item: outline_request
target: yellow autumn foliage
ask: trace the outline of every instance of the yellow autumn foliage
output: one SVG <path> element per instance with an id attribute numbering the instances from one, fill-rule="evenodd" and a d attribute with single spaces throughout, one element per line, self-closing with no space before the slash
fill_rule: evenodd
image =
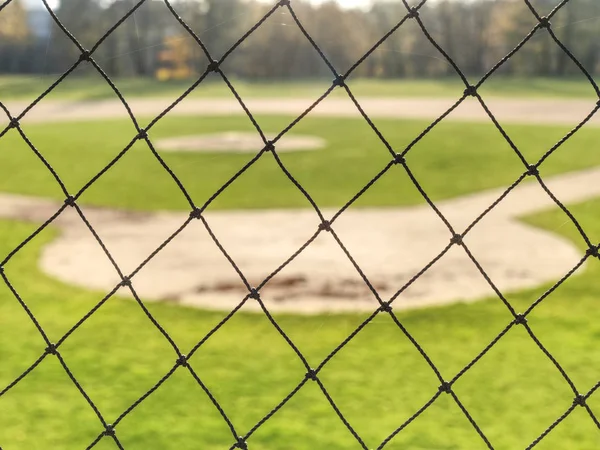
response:
<path id="1" fill-rule="evenodd" d="M 27 18 L 27 14 L 20 1 L 21 0 L 14 0 L 0 11 L 0 44 L 7 42 L 14 43 L 23 42 L 28 39 L 29 33 Z"/>

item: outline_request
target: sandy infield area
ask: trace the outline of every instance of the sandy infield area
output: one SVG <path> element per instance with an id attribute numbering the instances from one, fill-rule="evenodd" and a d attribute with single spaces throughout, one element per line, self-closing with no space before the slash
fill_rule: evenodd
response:
<path id="1" fill-rule="evenodd" d="M 483 99 L 500 123 L 549 124 L 575 125 L 584 119 L 596 106 L 596 100 L 544 99 L 511 99 L 490 97 Z M 53 101 L 45 99 L 26 114 L 22 121 L 24 125 L 28 123 L 55 121 L 73 121 L 124 118 L 128 117 L 126 109 L 118 100 L 88 101 Z M 439 116 L 455 103 L 456 99 L 410 98 L 360 98 L 359 102 L 370 117 L 430 120 Z M 199 99 L 189 98 L 184 100 L 168 113 L 172 116 L 185 115 L 225 116 L 246 114 L 235 99 Z M 255 114 L 292 115 L 299 116 L 315 100 L 306 98 L 276 99 L 248 98 L 244 100 L 249 110 Z M 326 99 L 311 112 L 310 116 L 359 117 L 359 112 L 350 99 L 334 97 Z M 472 121 L 481 121 L 490 122 L 490 118 L 476 99 L 471 97 L 464 100 L 445 120 Z M 150 117 L 158 115 L 171 104 L 172 99 L 158 98 L 156 99 L 132 99 L 128 102 L 134 114 L 139 117 Z M 7 102 L 6 105 L 13 115 L 17 116 L 29 105 L 25 102 Z M 590 124 L 600 125 L 600 114 L 591 119 Z M 0 118 L 0 125 L 4 127 L 9 121 L 3 114 Z"/>
<path id="2" fill-rule="evenodd" d="M 527 180 L 513 191 L 464 238 L 466 244 L 500 290 L 506 294 L 559 279 L 579 261 L 582 255 L 571 243 L 555 234 L 536 229 L 518 221 L 518 217 L 556 206 L 535 180 Z M 381 209 L 348 209 L 334 223 L 332 227 L 385 301 L 439 253 L 450 242 L 450 232 L 426 204 L 414 207 Z M 200 220 L 192 220 L 185 229 L 133 278 L 133 286 L 144 299 L 170 302 L 204 308 L 230 310 L 248 294 L 239 277 L 213 241 Z M 377 303 L 340 247 L 329 233 L 321 232 L 314 242 L 265 286 L 260 292 L 268 308 L 275 312 L 314 313 L 373 310 Z M 251 283 L 256 286 L 296 251 L 319 227 L 318 217 L 313 210 L 206 212 L 205 219 L 221 243 Z M 55 221 L 61 236 L 43 249 L 39 265 L 45 273 L 68 283 L 105 292 L 114 288 L 121 281 L 100 248 L 73 208 L 67 208 Z M 125 274 L 130 273 L 172 233 L 189 219 L 186 213 L 137 213 L 85 207 L 83 211 Z M 461 247 L 455 246 L 394 302 L 395 308 L 402 309 L 478 300 L 494 293 Z M 568 204 L 600 195 L 600 168 L 547 178 L 546 183 L 560 200 Z M 437 203 L 439 207 L 459 233 L 503 192 L 497 189 Z M 42 222 L 61 206 L 53 201 L 10 195 L 0 195 L 0 217 Z M 245 308 L 257 311 L 259 304 L 250 300 Z M 332 217 L 336 211 L 324 210 L 326 217 Z"/>
<path id="3" fill-rule="evenodd" d="M 560 236 L 524 225 L 517 217 L 556 206 L 533 179 L 523 183 L 467 235 L 464 241 L 500 290 L 506 293 L 543 284 L 560 278 L 580 260 L 581 252 Z M 332 226 L 378 292 L 386 301 L 446 246 L 451 236 L 447 228 L 427 205 L 405 208 L 371 209 L 349 209 Z M 213 309 L 232 310 L 248 292 L 199 219 L 193 222 L 132 279 L 135 288 L 143 298 Z M 372 310 L 378 305 L 346 255 L 328 232 L 321 232 L 315 241 L 261 290 L 262 297 L 272 311 L 312 314 L 326 312 Z M 251 284 L 258 285 L 315 233 L 320 223 L 313 210 L 208 212 L 204 218 Z M 39 266 L 46 273 L 68 283 L 107 292 L 121 281 L 96 241 L 72 208 L 66 209 L 55 222 L 61 236 L 43 249 Z M 85 207 L 84 212 L 126 275 L 132 271 L 190 216 L 184 213 L 137 213 Z M 494 293 L 460 246 L 455 246 L 394 302 L 395 308 L 411 308 L 481 299 Z M 595 101 L 576 100 L 485 99 L 500 122 L 576 125 L 595 108 Z M 30 111 L 21 123 L 127 118 L 126 110 L 118 101 L 82 102 L 43 101 Z M 434 119 L 454 103 L 452 99 L 402 99 L 360 98 L 361 104 L 371 117 Z M 564 204 L 600 196 L 600 168 L 544 179 L 549 187 Z M 501 188 L 437 203 L 459 233 L 502 193 Z M 42 222 L 56 212 L 60 204 L 47 200 L 0 194 L 0 217 Z M 245 114 L 234 99 L 186 99 L 169 114 L 176 115 L 220 115 Z M 298 115 L 313 101 L 309 99 L 246 99 L 252 113 Z M 328 98 L 310 114 L 317 116 L 358 117 L 359 113 L 347 98 Z M 476 99 L 468 98 L 445 120 L 490 121 Z M 166 99 L 131 99 L 130 106 L 136 115 L 147 117 L 158 114 L 171 103 Z M 9 102 L 8 107 L 14 116 L 27 107 L 25 103 Z M 245 308 L 258 310 L 258 303 L 250 301 Z M 593 125 L 600 125 L 600 114 L 589 122 Z M 335 210 L 323 211 L 327 218 L 334 216 Z"/>

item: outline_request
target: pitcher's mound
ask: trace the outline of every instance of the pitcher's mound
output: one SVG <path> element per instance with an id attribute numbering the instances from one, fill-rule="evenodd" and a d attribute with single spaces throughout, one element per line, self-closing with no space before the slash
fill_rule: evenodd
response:
<path id="1" fill-rule="evenodd" d="M 261 138 L 256 132 L 227 132 L 213 134 L 186 136 L 159 140 L 155 142 L 159 149 L 166 151 L 189 152 L 220 152 L 243 153 L 256 153 L 264 147 L 264 143 Z M 286 135 L 276 142 L 276 151 L 292 151 L 315 150 L 325 147 L 325 140 L 318 137 L 311 136 L 291 135 Z"/>

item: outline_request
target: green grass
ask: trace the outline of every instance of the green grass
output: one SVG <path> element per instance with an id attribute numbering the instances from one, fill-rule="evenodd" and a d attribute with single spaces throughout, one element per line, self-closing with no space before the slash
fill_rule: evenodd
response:
<path id="1" fill-rule="evenodd" d="M 415 176 L 433 199 L 447 198 L 498 186 L 504 186 L 513 181 L 526 169 L 493 125 L 445 122 L 434 129 L 409 152 L 407 160 Z M 338 207 L 344 204 L 387 164 L 392 157 L 363 119 L 307 118 L 293 129 L 292 133 L 320 136 L 328 142 L 327 148 L 313 152 L 282 153 L 281 158 L 290 171 L 307 190 L 320 206 Z M 24 124 L 23 128 L 33 143 L 62 177 L 71 193 L 75 193 L 125 147 L 135 134 L 132 124 L 124 119 L 99 122 L 41 124 Z M 184 197 L 144 142 L 139 142 L 81 197 L 82 204 L 104 205 L 138 209 L 190 209 Z M 286 177 L 271 154 L 266 154 L 214 202 L 214 208 L 246 208 L 309 207 L 308 202 Z M 14 129 L 0 140 L 0 191 L 59 198 L 64 197 L 56 182 Z M 185 185 L 197 205 L 201 205 L 252 157 L 247 154 L 215 154 L 163 153 L 164 159 Z M 593 128 L 583 128 L 543 164 L 541 173 L 545 176 L 600 164 L 600 155 L 596 150 L 600 132 Z M 401 167 L 397 165 L 385 175 L 356 203 L 362 206 L 410 205 L 422 202 L 422 197 Z M 253 130 L 248 118 L 167 117 L 150 131 L 153 141 L 163 137 L 236 130 Z M 535 161 L 568 131 L 568 126 L 506 126 L 507 130 L 529 161 Z M 427 126 L 428 122 L 389 120 L 376 120 L 377 125 L 395 149 L 402 150 Z M 263 130 L 275 133 L 284 128 L 293 118 L 284 117 L 258 117 Z"/>
<path id="2" fill-rule="evenodd" d="M 514 78 L 497 76 L 487 80 L 480 92 L 486 96 L 515 97 L 580 97 L 592 99 L 596 96 L 589 82 L 582 77 L 576 78 Z M 381 80 L 377 79 L 351 79 L 349 85 L 355 94 L 361 96 L 386 97 L 447 97 L 458 98 L 464 89 L 464 85 L 457 77 L 449 78 L 416 80 L 410 79 Z M 287 96 L 315 98 L 323 93 L 332 81 L 324 78 L 304 81 L 261 81 L 233 80 L 236 88 L 243 97 L 280 97 L 283 93 Z M 70 77 L 53 91 L 51 98 L 73 100 L 115 98 L 114 93 L 99 75 L 90 76 Z M 126 78 L 114 80 L 126 97 L 166 97 L 175 98 L 192 84 L 193 80 L 162 82 L 151 79 Z M 0 76 L 0 101 L 15 99 L 32 99 L 44 92 L 59 76 L 20 76 Z M 221 80 L 209 79 L 204 82 L 192 93 L 192 97 L 231 97 L 231 92 Z M 471 81 L 475 84 L 478 80 L 475 76 Z M 334 93 L 333 95 L 345 95 L 342 93 Z"/>
<path id="3" fill-rule="evenodd" d="M 345 416 L 372 449 L 436 393 L 438 382 L 427 365 L 388 317 L 375 319 L 323 369 L 320 377 Z M 456 393 L 497 449 L 524 448 L 569 407 L 574 394 L 522 328 L 515 328 L 455 385 Z M 110 423 L 170 369 L 176 355 L 134 302 L 113 297 L 62 345 L 60 354 Z M 190 362 L 233 421 L 240 434 L 244 434 L 300 382 L 306 370 L 266 318 L 256 315 L 238 314 L 203 346 Z M 100 423 L 55 359 L 50 357 L 0 400 L 0 446 L 6 450 L 85 449 L 101 430 Z M 437 200 L 512 182 L 524 169 L 497 131 L 488 124 L 443 123 L 410 152 L 408 162 L 428 193 Z M 227 449 L 234 441 L 220 416 L 190 375 L 181 369 L 116 428 L 124 448 L 165 449 Z M 321 206 L 340 206 L 390 159 L 385 149 L 362 120 L 307 118 L 294 131 L 327 138 L 329 148 L 315 153 L 282 154 L 283 161 Z M 600 310 L 597 306 L 600 275 L 600 261 L 593 261 L 537 308 L 529 319 L 531 327 L 584 393 L 600 379 L 600 360 L 595 358 L 600 331 Z M 485 302 L 401 313 L 400 318 L 448 380 L 476 356 L 512 318 L 497 298 Z M 107 163 L 134 135 L 133 127 L 126 121 L 29 125 L 24 121 L 25 131 L 74 192 Z M 249 443 L 251 449 L 340 449 L 359 448 L 314 383 L 309 383 L 278 413 L 254 434 Z M 38 236 L 10 261 L 5 272 L 53 341 L 57 340 L 104 295 L 64 285 L 41 274 L 36 267 L 41 247 L 56 235 L 51 228 Z M 82 203 L 142 209 L 186 209 L 185 200 L 145 146 L 140 143 L 81 198 Z M 390 449 L 441 450 L 486 448 L 450 397 L 444 396 L 389 444 Z M 44 351 L 45 344 L 8 288 L 0 283 L 0 390 L 22 373 Z M 217 200 L 218 208 L 307 207 L 305 201 L 268 155 Z M 62 198 L 59 190 L 44 168 L 13 130 L 0 141 L 0 191 Z M 314 367 L 365 318 L 365 314 L 310 317 L 277 316 L 279 322 Z M 164 154 L 166 161 L 182 179 L 199 205 L 249 158 L 245 155 Z M 224 314 L 163 305 L 148 306 L 185 353 L 223 318 Z M 597 129 L 583 129 L 543 165 L 543 176 L 599 164 Z M 537 448 L 585 450 L 599 448 L 597 429 L 583 409 L 578 409 Z M 413 204 L 423 201 L 400 168 L 394 168 L 361 199 L 361 206 Z M 203 118 L 166 118 L 150 133 L 152 138 L 207 132 L 252 129 L 244 118 Z M 507 130 L 529 159 L 534 160 L 568 131 L 566 127 L 509 126 Z M 397 150 L 402 148 L 426 126 L 426 122 L 376 120 L 379 127 Z M 5 255 L 35 229 L 31 224 L 2 221 L 0 225 L 0 255 Z M 526 220 L 531 223 L 562 234 L 583 245 L 563 214 L 554 210 Z M 599 201 L 571 208 L 592 239 L 600 242 Z M 541 288 L 507 296 L 516 309 L 523 312 L 545 289 Z M 292 118 L 260 117 L 259 122 L 268 132 L 281 130 Z M 96 448 L 109 450 L 117 447 L 105 438 Z M 593 410 L 600 407 L 597 394 L 588 401 Z"/>
<path id="4" fill-rule="evenodd" d="M 372 449 L 435 394 L 438 383 L 426 363 L 387 316 L 375 319 L 324 368 L 320 376 L 338 407 Z M 497 450 L 524 448 L 571 405 L 573 394 L 562 377 L 521 328 L 514 328 L 454 386 L 455 392 Z M 109 422 L 115 418 L 163 376 L 173 364 L 175 355 L 134 302 L 113 297 L 67 340 L 60 349 L 65 361 Z M 264 316 L 238 314 L 206 343 L 190 361 L 230 417 L 240 434 L 244 434 L 301 381 L 306 369 Z M 100 423 L 53 357 L 49 357 L 0 400 L 0 446 L 8 450 L 82 449 L 101 431 Z M 119 424 L 116 431 L 126 449 L 227 449 L 234 441 L 223 421 L 189 373 L 181 369 Z M 598 296 L 600 285 L 600 261 L 594 261 L 536 308 L 528 320 L 533 330 L 584 393 L 600 379 L 600 359 L 596 358 L 600 331 Z M 451 378 L 489 343 L 512 319 L 500 300 L 492 298 L 484 302 L 400 313 L 400 320 L 419 341 L 446 378 Z M 249 442 L 251 449 L 342 449 L 359 448 L 314 383 L 309 383 L 280 411 L 254 434 Z M 6 265 L 6 274 L 54 342 L 94 305 L 103 294 L 90 293 L 58 283 L 38 272 L 36 262 L 42 245 L 56 234 L 50 229 L 36 238 Z M 420 450 L 481 449 L 486 447 L 449 396 L 443 395 L 386 448 Z M 20 374 L 44 351 L 45 344 L 7 287 L 0 285 L 0 390 Z M 361 315 L 305 317 L 279 316 L 279 322 L 314 367 L 366 317 Z M 165 305 L 149 305 L 151 311 L 185 352 L 225 315 Z M 596 450 L 600 443 L 596 427 L 583 409 L 578 408 L 539 445 L 539 449 Z M 34 229 L 34 225 L 0 221 L 0 254 L 6 254 Z M 527 220 L 573 239 L 579 245 L 581 240 L 560 211 L 552 211 Z M 571 208 L 593 240 L 600 241 L 599 201 Z M 518 311 L 522 311 L 543 292 L 544 288 L 507 296 Z M 599 394 L 588 399 L 593 410 L 600 411 Z M 97 449 L 116 449 L 109 439 L 103 439 Z"/>

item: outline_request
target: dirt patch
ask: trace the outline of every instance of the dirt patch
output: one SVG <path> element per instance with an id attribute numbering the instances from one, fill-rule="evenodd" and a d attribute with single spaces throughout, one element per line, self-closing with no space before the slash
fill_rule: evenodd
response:
<path id="1" fill-rule="evenodd" d="M 454 246 L 405 290 L 401 289 L 447 246 L 451 237 L 447 228 L 427 205 L 406 208 L 366 209 L 350 208 L 332 224 L 334 230 L 384 301 L 403 290 L 393 304 L 397 309 L 416 308 L 458 302 L 474 301 L 495 294 L 461 247 Z M 561 236 L 534 228 L 518 221 L 519 216 L 555 207 L 554 203 L 534 180 L 519 186 L 511 193 L 465 237 L 465 243 L 498 288 L 504 293 L 537 286 L 559 279 L 581 259 L 582 253 Z M 132 278 L 133 285 L 141 297 L 148 300 L 169 301 L 202 308 L 232 310 L 249 292 L 238 275 L 213 241 L 200 220 L 194 220 Z M 326 312 L 371 311 L 379 305 L 370 288 L 332 236 L 323 230 L 310 245 L 261 289 L 261 297 L 271 311 L 313 314 Z M 236 211 L 207 213 L 204 218 L 251 285 L 257 286 L 301 247 L 319 227 L 319 220 L 313 210 L 270 210 L 266 211 Z M 104 253 L 73 208 L 68 208 L 54 222 L 62 231 L 60 237 L 43 249 L 39 266 L 44 272 L 65 282 L 106 292 L 121 281 Z M 130 273 L 167 238 L 190 218 L 186 213 L 126 213 L 104 209 L 84 208 L 84 212 L 124 272 Z M 546 185 L 565 204 L 600 196 L 600 168 L 547 178 Z M 500 195 L 503 190 L 491 190 L 436 204 L 459 233 Z M 11 195 L 0 195 L 0 217 L 43 222 L 59 208 L 59 203 Z M 249 299 L 247 310 L 260 310 L 260 304 Z M 324 210 L 325 217 L 332 217 L 336 211 Z M 127 295 L 128 291 L 122 288 L 119 293 Z"/>
<path id="2" fill-rule="evenodd" d="M 370 282 L 369 287 L 335 240 L 326 231 L 261 289 L 261 297 L 271 311 L 313 314 L 325 312 L 371 311 L 379 305 L 370 288 L 374 287 L 384 301 L 401 292 L 393 306 L 401 309 L 477 300 L 495 294 L 461 247 L 455 246 L 408 287 L 404 288 L 450 241 L 449 231 L 427 205 L 408 208 L 370 209 L 348 209 L 332 226 Z M 502 293 L 538 286 L 560 278 L 580 260 L 582 253 L 566 240 L 554 234 L 535 229 L 516 220 L 520 216 L 556 206 L 535 181 L 517 187 L 466 236 L 465 243 Z M 249 291 L 211 238 L 201 221 L 194 221 L 132 278 L 136 291 L 146 300 L 169 301 L 196 307 L 227 310 L 234 308 Z M 238 211 L 209 213 L 204 217 L 251 285 L 258 285 L 301 247 L 320 226 L 314 211 L 296 210 L 292 211 Z M 40 264 L 42 271 L 68 283 L 107 292 L 121 281 L 104 253 L 72 208 L 67 208 L 54 222 L 61 230 L 61 236 L 43 249 Z M 189 218 L 186 213 L 134 213 L 84 207 L 84 212 L 125 274 L 131 272 Z M 485 99 L 500 122 L 576 124 L 595 108 L 595 101 L 578 100 Z M 23 123 L 127 118 L 127 112 L 118 101 L 43 102 L 26 114 Z M 385 99 L 361 98 L 360 103 L 371 117 L 432 119 L 440 115 L 455 102 L 451 99 Z M 544 179 L 552 192 L 566 204 L 600 196 L 600 168 Z M 436 204 L 459 232 L 501 195 L 501 190 L 491 190 Z M 0 194 L 0 217 L 43 223 L 58 210 L 60 204 L 40 199 Z M 187 99 L 171 111 L 170 115 L 209 115 L 226 116 L 245 113 L 233 99 Z M 247 106 L 253 113 L 298 115 L 312 103 L 313 99 L 248 99 Z M 328 98 L 310 113 L 315 116 L 360 117 L 350 99 Z M 474 99 L 468 99 L 444 120 L 489 121 L 487 114 Z M 169 99 L 135 99 L 129 102 L 136 116 L 156 116 L 169 105 Z M 10 101 L 8 107 L 15 117 L 28 105 Z M 244 308 L 259 311 L 260 305 L 251 299 Z M 251 142 L 240 146 L 255 151 L 262 143 Z M 595 115 L 588 125 L 600 125 L 600 116 Z M 216 152 L 231 144 L 212 144 Z M 336 211 L 324 210 L 325 216 L 332 217 Z M 119 294 L 128 295 L 129 291 L 121 288 Z M 284 150 L 284 140 L 277 149 Z"/>
<path id="3" fill-rule="evenodd" d="M 155 140 L 156 147 L 163 151 L 186 152 L 203 152 L 220 153 L 224 152 L 239 153 L 256 153 L 266 146 L 258 133 L 240 132 L 234 131 L 231 132 L 201 135 L 176 137 L 158 140 Z M 289 135 L 285 134 L 281 139 L 277 141 L 276 146 L 277 151 L 281 152 L 314 150 L 323 148 L 326 144 L 324 139 L 312 136 Z M 270 140 L 274 136 L 268 136 Z"/>
<path id="4" fill-rule="evenodd" d="M 595 109 L 597 99 L 512 99 L 489 97 L 484 97 L 487 106 L 501 123 L 534 124 L 551 124 L 576 125 Z M 22 123 L 69 121 L 127 118 L 129 114 L 118 100 L 88 101 L 53 101 L 43 100 L 22 119 Z M 361 97 L 359 100 L 362 107 L 370 117 L 417 119 L 431 120 L 438 117 L 454 104 L 457 99 L 413 98 L 377 98 Z M 188 115 L 217 116 L 246 115 L 235 99 L 201 99 L 189 98 L 179 104 L 169 112 L 169 116 Z M 249 98 L 244 100 L 249 110 L 254 114 L 301 115 L 316 99 L 304 98 L 267 99 Z M 360 113 L 349 98 L 327 98 L 311 111 L 311 116 L 342 117 L 360 117 Z M 468 98 L 443 120 L 450 121 L 490 122 L 490 118 L 475 98 Z M 154 117 L 171 105 L 172 100 L 165 98 L 157 99 L 132 99 L 127 102 L 137 117 Z M 13 116 L 17 116 L 29 105 L 25 102 L 11 101 L 6 104 Z M 596 114 L 589 122 L 588 126 L 600 125 L 600 115 Z M 0 117 L 0 125 L 7 125 L 6 117 Z"/>

